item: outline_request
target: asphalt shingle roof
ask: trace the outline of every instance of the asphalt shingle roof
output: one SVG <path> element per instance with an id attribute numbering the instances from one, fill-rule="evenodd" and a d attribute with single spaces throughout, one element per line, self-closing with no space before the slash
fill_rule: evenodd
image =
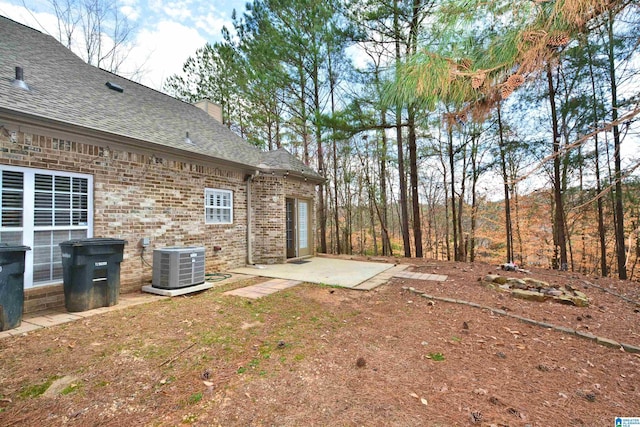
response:
<path id="1" fill-rule="evenodd" d="M 264 152 L 258 167 L 263 170 L 267 171 L 272 170 L 277 170 L 287 172 L 299 176 L 308 176 L 311 178 L 315 178 L 319 175 L 304 164 L 304 163 L 283 148 L 271 151 Z"/>
<path id="2" fill-rule="evenodd" d="M 132 81 L 87 64 L 52 37 L 0 16 L 0 110 L 11 112 L 101 132 L 125 139 L 155 144 L 233 163 L 241 167 L 258 168 L 260 164 L 268 164 L 271 170 L 285 171 L 298 160 L 285 151 L 289 158 L 282 153 L 277 155 L 280 164 L 268 153 L 263 152 L 251 145 L 199 108 Z M 30 91 L 14 87 L 15 67 L 22 67 L 24 71 L 24 81 L 29 85 Z M 303 175 L 318 179 L 322 179 L 316 172 L 302 164 Z M 111 82 L 122 88 L 123 93 L 108 88 L 106 82 Z M 185 140 L 187 132 L 192 143 L 188 144 Z"/>

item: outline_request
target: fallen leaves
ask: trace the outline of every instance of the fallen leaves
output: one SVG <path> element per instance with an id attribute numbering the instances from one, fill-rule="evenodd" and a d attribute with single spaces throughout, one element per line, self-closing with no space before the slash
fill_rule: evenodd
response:
<path id="1" fill-rule="evenodd" d="M 419 399 L 422 404 L 426 406 L 428 405 L 428 401 L 426 398 L 422 398 L 417 394 L 413 392 L 409 394 L 412 397 L 416 399 Z"/>

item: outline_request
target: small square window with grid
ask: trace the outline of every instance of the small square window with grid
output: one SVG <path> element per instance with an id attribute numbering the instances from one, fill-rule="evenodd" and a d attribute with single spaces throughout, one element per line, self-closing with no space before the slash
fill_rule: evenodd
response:
<path id="1" fill-rule="evenodd" d="M 205 189 L 205 223 L 210 224 L 232 224 L 233 220 L 233 192 L 228 190 L 210 189 Z"/>

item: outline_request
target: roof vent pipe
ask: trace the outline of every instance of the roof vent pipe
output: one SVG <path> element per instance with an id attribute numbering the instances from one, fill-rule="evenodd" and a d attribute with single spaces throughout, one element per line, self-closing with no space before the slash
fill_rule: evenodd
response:
<path id="1" fill-rule="evenodd" d="M 194 142 L 190 139 L 188 130 L 186 133 L 185 142 L 187 144 L 194 145 Z"/>
<path id="2" fill-rule="evenodd" d="M 24 71 L 22 67 L 16 66 L 15 69 L 15 78 L 12 83 L 13 86 L 24 90 L 30 90 L 29 87 L 24 80 Z"/>

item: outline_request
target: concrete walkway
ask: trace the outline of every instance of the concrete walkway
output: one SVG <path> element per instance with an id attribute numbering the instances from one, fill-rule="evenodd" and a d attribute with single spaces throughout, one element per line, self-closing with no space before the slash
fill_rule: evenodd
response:
<path id="1" fill-rule="evenodd" d="M 302 283 L 302 281 L 289 280 L 285 279 L 274 279 L 247 287 L 240 288 L 225 292 L 224 295 L 232 295 L 255 299 L 278 292 L 278 291 L 292 287 Z"/>
<path id="2" fill-rule="evenodd" d="M 167 297 L 141 293 L 121 294 L 117 305 L 106 307 L 102 307 L 81 312 L 77 312 L 71 313 L 62 308 L 55 310 L 25 314 L 19 327 L 5 331 L 0 332 L 0 339 L 11 336 L 19 335 L 39 329 L 74 321 L 104 313 L 121 310 L 129 307 L 156 301 L 163 299 Z"/>

